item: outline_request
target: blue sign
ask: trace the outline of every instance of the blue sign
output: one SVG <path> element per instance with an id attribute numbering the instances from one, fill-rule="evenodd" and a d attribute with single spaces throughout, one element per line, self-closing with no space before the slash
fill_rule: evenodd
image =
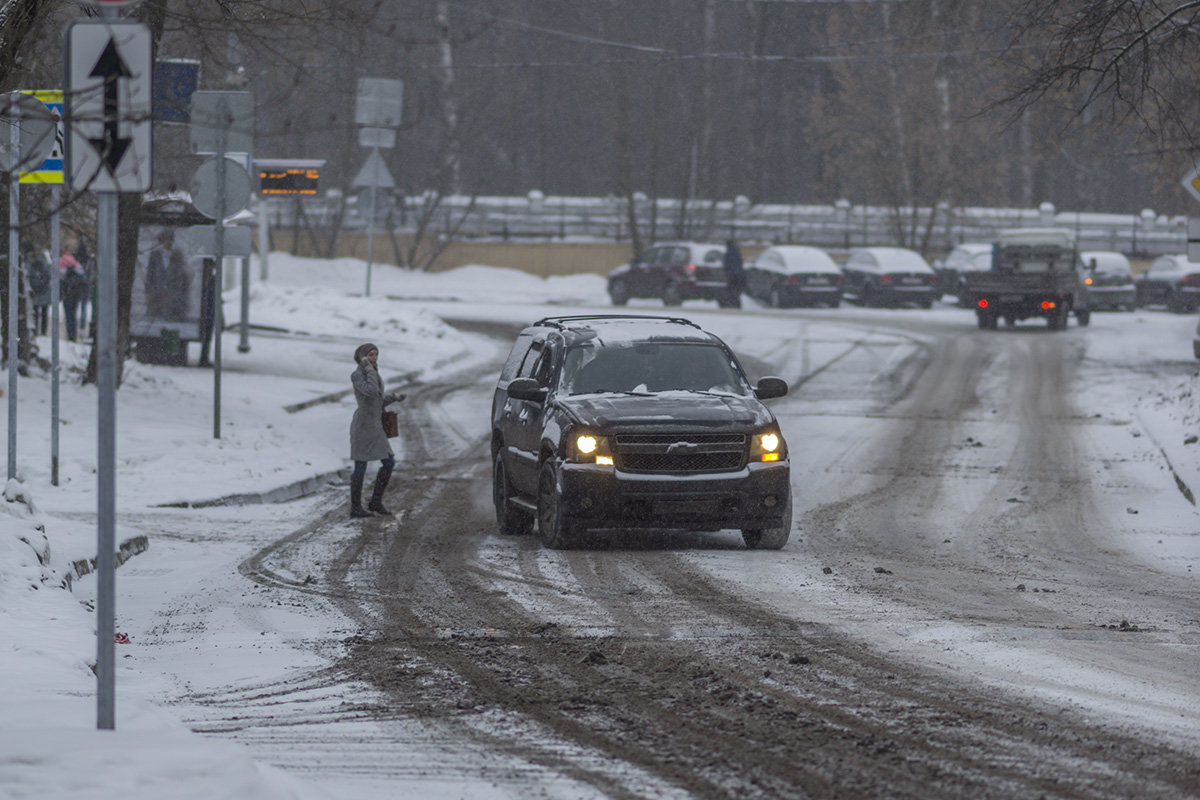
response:
<path id="1" fill-rule="evenodd" d="M 153 66 L 153 90 L 152 111 L 156 121 L 175 124 L 188 124 L 190 120 L 190 110 L 192 95 L 199 87 L 200 62 L 191 60 L 156 60 Z"/>

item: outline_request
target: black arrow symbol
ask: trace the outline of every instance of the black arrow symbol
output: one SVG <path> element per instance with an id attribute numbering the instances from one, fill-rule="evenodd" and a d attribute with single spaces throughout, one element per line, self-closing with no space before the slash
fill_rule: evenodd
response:
<path id="1" fill-rule="evenodd" d="M 88 76 L 103 79 L 104 105 L 103 115 L 104 125 L 104 135 L 100 138 L 90 138 L 90 142 L 97 151 L 111 173 L 115 173 L 132 139 L 118 137 L 118 79 L 132 77 L 132 73 L 122 58 L 114 40 L 110 39 Z"/>

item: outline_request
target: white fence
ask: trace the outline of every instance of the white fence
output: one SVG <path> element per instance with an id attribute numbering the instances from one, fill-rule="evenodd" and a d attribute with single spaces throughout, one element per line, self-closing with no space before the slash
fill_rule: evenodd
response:
<path id="1" fill-rule="evenodd" d="M 744 198 L 722 202 L 634 199 L 633 214 L 625 199 L 545 196 L 535 191 L 524 197 L 442 197 L 428 217 L 426 234 L 464 240 L 573 240 L 630 241 L 632 217 L 636 222 L 643 244 L 674 239 L 719 240 L 734 237 L 743 242 L 765 244 L 792 243 L 837 248 L 871 245 L 895 245 L 922 249 L 932 257 L 962 242 L 992 242 L 998 229 L 1049 225 L 1074 230 L 1081 250 L 1116 250 L 1131 255 L 1147 256 L 1186 251 L 1186 217 L 1159 215 L 1149 209 L 1135 215 L 1058 211 L 1048 202 L 1035 209 L 971 207 L 948 207 L 908 209 L 855 205 L 843 200 L 831 205 L 752 204 Z M 352 231 L 366 227 L 365 214 L 357 214 L 356 201 L 331 190 L 326 196 L 303 200 L 303 221 L 296 201 L 274 200 L 269 208 L 273 227 L 287 229 L 304 225 L 327 230 L 336 223 Z M 377 233 L 386 224 L 397 234 L 413 234 L 430 195 L 396 198 L 389 222 L 376 224 Z"/>

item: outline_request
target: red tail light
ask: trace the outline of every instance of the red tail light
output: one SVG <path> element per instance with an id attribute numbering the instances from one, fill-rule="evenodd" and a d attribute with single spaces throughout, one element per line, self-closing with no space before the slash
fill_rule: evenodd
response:
<path id="1" fill-rule="evenodd" d="M 686 268 L 687 272 L 692 273 L 696 271 L 697 267 L 694 263 L 690 263 Z"/>
<path id="2" fill-rule="evenodd" d="M 790 275 L 785 279 L 785 283 L 794 285 L 800 283 L 800 278 L 796 275 Z"/>
<path id="3" fill-rule="evenodd" d="M 1186 275 L 1181 279 L 1181 283 L 1187 285 L 1200 285 L 1200 273 L 1191 273 Z"/>
<path id="4" fill-rule="evenodd" d="M 1057 305 L 1052 301 L 1046 300 L 1041 302 L 1041 308 L 1044 310 L 1049 310 L 1054 309 Z"/>
<path id="5" fill-rule="evenodd" d="M 989 301 L 985 298 L 981 298 L 977 303 L 978 308 L 985 309 L 989 307 Z"/>
<path id="6" fill-rule="evenodd" d="M 880 283 L 884 285 L 890 285 L 894 283 L 894 276 L 890 274 L 884 274 L 880 276 Z"/>

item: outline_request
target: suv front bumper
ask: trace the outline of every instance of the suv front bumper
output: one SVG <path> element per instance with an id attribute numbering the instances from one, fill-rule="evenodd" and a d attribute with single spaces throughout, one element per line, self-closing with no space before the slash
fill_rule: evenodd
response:
<path id="1" fill-rule="evenodd" d="M 791 519 L 783 519 L 789 507 L 790 463 L 782 462 L 752 463 L 738 472 L 691 474 L 656 474 L 621 472 L 613 467 L 565 462 L 560 470 L 561 492 L 561 510 L 569 524 L 578 529 L 623 528 L 703 530 L 733 529 L 752 530 L 790 525 Z"/>

